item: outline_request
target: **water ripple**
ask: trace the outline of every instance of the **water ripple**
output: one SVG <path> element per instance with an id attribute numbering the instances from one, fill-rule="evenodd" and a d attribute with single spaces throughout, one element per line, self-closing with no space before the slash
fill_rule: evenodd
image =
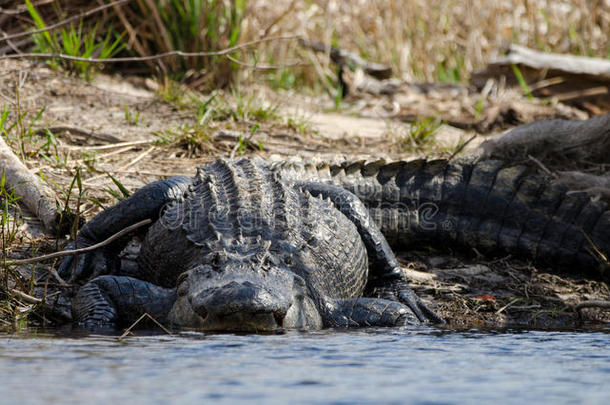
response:
<path id="1" fill-rule="evenodd" d="M 130 404 L 199 403 L 203 402 L 226 403 L 239 402 L 309 404 L 409 403 L 428 404 L 475 402 L 525 403 L 543 400 L 558 404 L 579 402 L 610 404 L 610 391 L 606 383 L 610 375 L 610 335 L 598 332 L 482 331 L 475 330 L 458 332 L 432 328 L 392 329 L 377 328 L 351 331 L 328 330 L 309 333 L 291 332 L 281 335 L 210 335 L 187 331 L 176 336 L 140 334 L 119 342 L 114 336 L 58 336 L 41 333 L 34 335 L 0 335 L 0 390 L 3 403 L 36 404 L 44 403 L 81 404 L 104 404 L 128 399 Z"/>

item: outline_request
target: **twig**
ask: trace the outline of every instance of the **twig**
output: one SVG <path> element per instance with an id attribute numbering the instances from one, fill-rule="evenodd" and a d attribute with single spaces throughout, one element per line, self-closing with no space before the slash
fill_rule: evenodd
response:
<path id="1" fill-rule="evenodd" d="M 18 290 L 11 288 L 10 291 L 12 294 L 18 297 L 24 301 L 30 304 L 39 304 L 43 301 L 41 299 L 37 298 Z"/>
<path id="2" fill-rule="evenodd" d="M 545 166 L 542 162 L 531 155 L 528 155 L 528 158 L 535 163 L 546 173 L 551 176 L 555 178 L 558 178 L 557 174 L 554 173 Z"/>
<path id="3" fill-rule="evenodd" d="M 535 91 L 543 88 L 552 86 L 563 83 L 566 79 L 565 78 L 561 76 L 556 76 L 558 77 L 554 77 L 547 79 L 541 80 L 537 82 L 530 85 L 529 86 L 529 87 L 531 91 Z"/>
<path id="4" fill-rule="evenodd" d="M 600 86 L 581 90 L 571 91 L 563 93 L 556 94 L 552 96 L 548 97 L 542 100 L 554 101 L 553 100 L 562 102 L 581 98 L 608 94 L 608 87 L 604 86 Z"/>
<path id="5" fill-rule="evenodd" d="M 6 41 L 22 37 L 53 30 L 56 28 L 66 25 L 72 21 L 79 20 L 83 18 L 96 13 L 105 9 L 125 3 L 131 0 L 119 0 L 101 6 L 82 13 L 68 18 L 64 20 L 59 22 L 43 28 L 30 31 L 18 33 L 2 37 L 0 41 Z"/>
<path id="6" fill-rule="evenodd" d="M 293 11 L 294 6 L 296 0 L 292 0 L 287 8 L 280 14 L 263 30 L 263 35 L 262 33 L 261 37 L 266 37 L 269 33 L 271 29 Z"/>
<path id="7" fill-rule="evenodd" d="M 608 265 L 610 264 L 608 257 L 605 253 L 601 251 L 599 247 L 595 244 L 588 234 L 582 229 L 581 230 L 587 241 L 591 246 L 593 250 L 593 252 L 590 251 L 592 250 L 586 249 L 592 256 L 596 257 L 599 261 Z"/>
<path id="8" fill-rule="evenodd" d="M 97 155 L 96 159 L 100 160 L 108 158 L 125 152 L 130 151 L 136 147 L 134 146 L 128 146 L 121 148 L 113 150 L 113 151 Z M 86 159 L 80 159 L 75 162 L 81 162 L 85 160 Z"/>
<path id="9" fill-rule="evenodd" d="M 18 15 L 23 13 L 27 11 L 26 4 L 21 4 L 23 5 L 18 5 L 14 8 L 11 9 L 7 8 L 0 8 L 0 13 L 3 15 L 0 15 L 0 19 L 0 23 L 5 21 L 1 18 L 1 17 L 8 16 Z M 35 6 L 45 5 L 53 2 L 55 0 L 40 0 L 36 2 Z M 6 4 L 9 1 L 5 1 Z"/>
<path id="10" fill-rule="evenodd" d="M 155 149 L 155 146 L 151 146 L 150 148 L 143 152 L 134 159 L 128 163 L 115 170 L 122 171 L 136 164 L 137 163 L 149 154 Z M 97 180 L 106 176 L 107 172 L 91 177 L 84 182 L 85 185 L 91 186 L 95 180 Z"/>
<path id="11" fill-rule="evenodd" d="M 513 305 L 515 303 L 521 299 L 519 298 L 515 298 L 508 303 L 496 311 L 496 315 L 500 314 L 509 307 Z"/>
<path id="12" fill-rule="evenodd" d="M 258 64 L 254 63 L 254 64 L 243 62 L 237 59 L 232 57 L 229 55 L 225 55 L 227 59 L 243 67 L 252 69 L 265 70 L 275 70 L 304 65 L 305 64 L 297 61 L 279 65 L 272 65 Z"/>
<path id="13" fill-rule="evenodd" d="M 69 126 L 53 126 L 49 127 L 43 127 L 35 129 L 35 134 L 44 134 L 46 130 L 50 131 L 52 133 L 56 133 L 67 132 L 71 133 L 85 136 L 108 142 L 120 142 L 120 139 L 112 135 L 103 133 L 95 133 L 93 129 L 90 131 L 75 127 Z"/>
<path id="14" fill-rule="evenodd" d="M 126 337 L 137 324 L 145 318 L 147 317 L 151 320 L 165 332 L 169 335 L 173 336 L 172 332 L 170 331 L 148 313 L 145 313 L 139 317 L 132 325 L 128 327 L 125 331 L 118 339 L 119 341 Z"/>
<path id="15" fill-rule="evenodd" d="M 232 149 L 232 150 L 229 157 L 230 159 L 234 159 L 236 153 L 240 146 L 240 145 L 244 145 L 247 147 L 250 143 L 251 139 L 253 136 L 255 132 L 250 132 L 250 134 L 245 138 L 244 138 L 240 135 L 237 142 Z"/>
<path id="16" fill-rule="evenodd" d="M 138 54 L 142 55 L 147 53 L 138 38 L 137 33 L 126 16 L 121 7 L 115 6 L 115 10 L 123 26 L 127 30 L 129 38 L 128 39 L 128 43 L 132 45 L 135 50 Z M 159 66 L 164 73 L 166 73 L 165 67 L 162 61 L 159 61 Z M 146 63 L 149 66 L 154 68 L 154 64 L 148 60 Z"/>
<path id="17" fill-rule="evenodd" d="M 10 50 L 11 50 L 17 54 L 22 53 L 18 46 L 29 42 L 32 41 L 29 37 L 27 39 L 19 41 L 19 44 L 14 44 L 11 40 L 7 41 L 8 46 L 6 46 L 2 48 L 0 48 L 0 54 L 3 54 Z M 0 29 L 0 34 L 5 35 L 7 34 L 4 31 Z"/>
<path id="18" fill-rule="evenodd" d="M 170 50 L 173 48 L 166 28 L 163 23 L 159 14 L 158 7 L 154 4 L 152 0 L 144 0 L 149 8 L 152 15 L 152 19 L 156 24 L 158 29 L 157 34 L 161 37 L 166 49 Z"/>
<path id="19" fill-rule="evenodd" d="M 462 152 L 465 147 L 473 140 L 477 137 L 477 136 L 476 132 L 475 134 L 471 136 L 468 140 L 461 145 L 458 146 L 458 147 L 447 160 L 449 162 L 457 155 Z"/>
<path id="20" fill-rule="evenodd" d="M 120 142 L 109 144 L 97 146 L 78 146 L 78 149 L 97 150 L 101 150 L 112 149 L 120 147 L 134 146 L 141 145 L 149 144 L 156 141 L 154 140 L 141 140 L 137 141 Z"/>
<path id="21" fill-rule="evenodd" d="M 610 309 L 610 301 L 596 300 L 589 300 L 591 301 L 586 301 L 578 303 L 575 307 L 576 310 L 580 310 L 584 308 L 595 308 Z"/>
<path id="22" fill-rule="evenodd" d="M 231 53 L 257 44 L 279 40 L 289 40 L 301 38 L 299 35 L 284 35 L 264 38 L 247 42 L 217 51 L 199 52 L 185 52 L 177 50 L 167 52 L 143 57 L 128 57 L 106 58 L 97 58 L 73 56 L 60 53 L 28 53 L 20 54 L 0 55 L 0 60 L 9 59 L 30 58 L 34 59 L 38 58 L 51 59 L 55 58 L 74 61 L 80 61 L 92 63 L 115 63 L 134 62 L 158 60 L 173 56 L 190 57 L 219 56 L 225 56 Z"/>
<path id="23" fill-rule="evenodd" d="M 7 264 L 14 265 L 34 263 L 55 258 L 81 253 L 89 252 L 109 244 L 110 243 L 124 235 L 129 233 L 134 230 L 143 226 L 151 223 L 152 219 L 146 219 L 127 227 L 116 233 L 103 241 L 93 245 L 83 248 L 52 253 L 47 255 L 40 256 L 26 259 L 7 260 Z"/>
<path id="24" fill-rule="evenodd" d="M 123 166 L 119 167 L 118 170 L 124 170 L 136 164 L 154 150 L 157 148 L 155 146 L 151 146 L 150 148 L 143 152 L 134 159 L 132 160 L 128 163 Z"/>

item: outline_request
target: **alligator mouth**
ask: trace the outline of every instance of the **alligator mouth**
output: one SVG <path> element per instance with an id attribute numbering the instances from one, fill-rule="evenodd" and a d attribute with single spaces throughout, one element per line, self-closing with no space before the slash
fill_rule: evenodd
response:
<path id="1" fill-rule="evenodd" d="M 251 313 L 238 312 L 230 314 L 216 315 L 209 314 L 203 318 L 202 328 L 207 331 L 224 332 L 242 332 L 246 333 L 273 332 L 279 332 L 284 330 L 283 326 L 284 322 L 284 316 L 273 312 L 257 312 Z"/>

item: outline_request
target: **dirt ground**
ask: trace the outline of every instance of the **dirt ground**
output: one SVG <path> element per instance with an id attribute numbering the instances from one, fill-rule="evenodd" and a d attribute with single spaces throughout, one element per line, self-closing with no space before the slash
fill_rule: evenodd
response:
<path id="1" fill-rule="evenodd" d="M 175 175 L 193 175 L 193 168 L 221 156 L 259 155 L 266 158 L 280 159 L 290 156 L 354 159 L 399 159 L 447 157 L 466 153 L 489 135 L 509 128 L 513 125 L 541 118 L 586 118 L 586 113 L 563 104 L 536 109 L 537 114 L 523 113 L 536 103 L 508 90 L 488 104 L 482 115 L 471 110 L 478 97 L 461 88 L 440 88 L 424 91 L 415 85 L 404 85 L 403 91 L 393 98 L 355 93 L 343 101 L 341 108 L 336 108 L 332 100 L 287 92 L 279 93 L 256 87 L 244 89 L 241 101 L 232 95 L 218 93 L 216 98 L 225 100 L 218 110 L 233 112 L 233 118 L 213 120 L 202 125 L 198 109 L 211 95 L 188 94 L 172 95 L 168 87 L 151 79 L 125 78 L 100 74 L 91 82 L 68 76 L 39 63 L 0 60 L 0 98 L 13 117 L 25 113 L 24 124 L 15 127 L 9 140 L 14 149 L 18 149 L 23 136 L 28 136 L 24 153 L 19 154 L 33 173 L 40 173 L 57 191 L 59 200 L 63 200 L 79 166 L 87 193 L 77 208 L 86 219 L 116 201 L 117 186 L 109 174 L 131 191 L 153 181 Z M 435 251 L 412 251 L 400 258 L 412 288 L 446 319 L 449 327 L 472 328 L 516 326 L 534 328 L 575 328 L 608 325 L 610 312 L 599 307 L 579 308 L 583 301 L 610 301 L 610 291 L 606 283 L 563 275 L 511 258 L 485 258 L 474 252 Z M 61 249 L 66 241 L 44 235 L 38 222 L 24 211 L 15 243 L 8 248 L 9 257 L 28 257 Z M 438 109 L 427 115 L 454 114 L 453 125 L 439 124 L 425 137 L 412 129 L 425 124 L 415 120 L 409 109 L 421 100 Z M 42 311 L 33 320 L 58 319 L 57 314 Z M 28 265 L 19 269 L 26 285 L 32 268 Z M 49 148 L 46 130 L 53 132 L 55 142 Z M 37 266 L 37 275 L 53 263 Z M 40 292 L 47 278 L 42 278 L 36 291 Z M 51 278 L 47 285 L 52 290 L 56 282 Z M 75 211 L 76 199 L 69 201 Z M 32 306 L 24 303 L 25 311 Z"/>

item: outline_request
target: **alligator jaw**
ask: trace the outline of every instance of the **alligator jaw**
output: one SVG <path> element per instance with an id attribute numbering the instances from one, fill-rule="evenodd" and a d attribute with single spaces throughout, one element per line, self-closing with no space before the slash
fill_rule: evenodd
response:
<path id="1" fill-rule="evenodd" d="M 202 330 L 207 331 L 239 332 L 275 332 L 282 331 L 283 318 L 279 317 L 272 313 L 267 312 L 255 313 L 247 313 L 237 312 L 233 314 L 218 316 L 209 315 L 204 318 L 201 327 Z"/>

